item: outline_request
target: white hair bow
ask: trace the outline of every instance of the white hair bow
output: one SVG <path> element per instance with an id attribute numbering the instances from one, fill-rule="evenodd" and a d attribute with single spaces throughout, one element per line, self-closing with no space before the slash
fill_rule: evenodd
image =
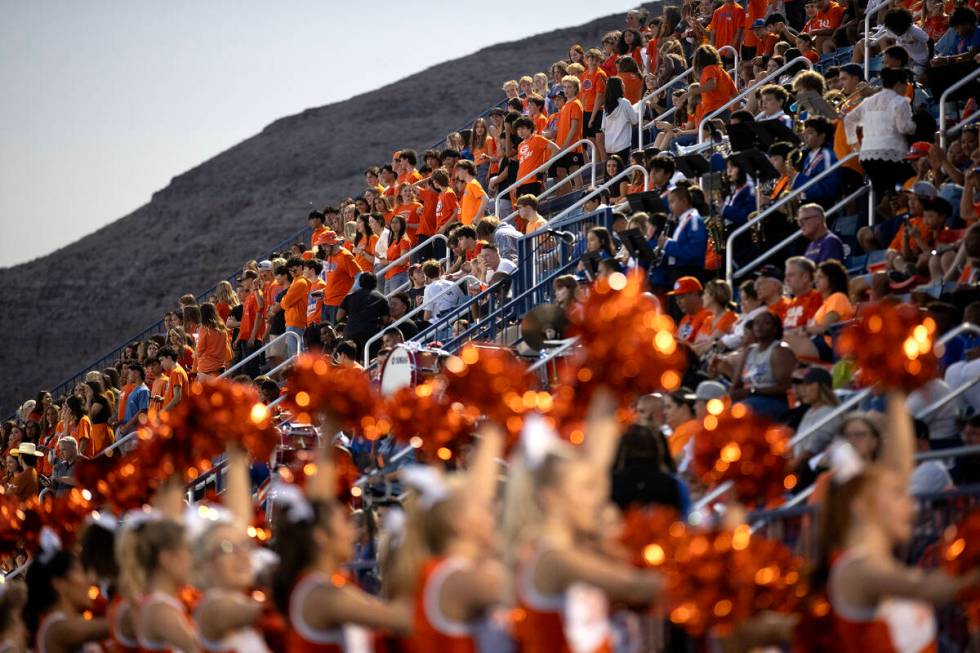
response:
<path id="1" fill-rule="evenodd" d="M 119 521 L 115 516 L 110 513 L 104 513 L 100 511 L 93 511 L 89 517 L 91 522 L 110 532 L 115 532 L 119 526 Z"/>
<path id="2" fill-rule="evenodd" d="M 39 541 L 40 547 L 40 552 L 38 556 L 39 562 L 43 565 L 50 563 L 54 556 L 62 550 L 62 541 L 55 531 L 48 526 L 43 526 L 40 532 L 40 537 Z"/>
<path id="3" fill-rule="evenodd" d="M 268 496 L 273 504 L 280 504 L 288 508 L 287 519 L 292 523 L 297 523 L 314 520 L 314 509 L 303 492 L 298 486 L 277 480 L 273 482 Z"/>
<path id="4" fill-rule="evenodd" d="M 184 512 L 183 517 L 188 540 L 193 541 L 204 534 L 211 526 L 219 523 L 224 524 L 233 523 L 234 519 L 233 514 L 224 506 L 201 503 L 188 505 Z"/>
<path id="5" fill-rule="evenodd" d="M 407 518 L 405 512 L 400 508 L 392 508 L 385 513 L 381 525 L 381 532 L 389 537 L 393 545 L 398 545 L 402 542 L 407 522 Z"/>
<path id="6" fill-rule="evenodd" d="M 162 513 L 155 509 L 146 506 L 141 509 L 136 509 L 128 511 L 122 518 L 123 527 L 131 529 L 135 529 L 148 522 L 158 520 L 162 518 Z"/>
<path id="7" fill-rule="evenodd" d="M 840 484 L 846 483 L 864 470 L 866 463 L 851 443 L 843 440 L 836 440 L 829 450 L 829 458 L 831 473 L 831 477 L 835 483 Z"/>
<path id="8" fill-rule="evenodd" d="M 450 491 L 443 478 L 436 469 L 423 465 L 410 465 L 399 471 L 400 477 L 406 485 L 416 490 L 420 496 L 420 504 L 424 509 L 428 509 L 449 497 Z"/>
<path id="9" fill-rule="evenodd" d="M 556 450 L 560 441 L 557 433 L 544 418 L 537 414 L 531 414 L 525 419 L 521 437 L 521 445 L 525 464 L 528 469 L 535 470 L 543 463 L 547 456 Z"/>

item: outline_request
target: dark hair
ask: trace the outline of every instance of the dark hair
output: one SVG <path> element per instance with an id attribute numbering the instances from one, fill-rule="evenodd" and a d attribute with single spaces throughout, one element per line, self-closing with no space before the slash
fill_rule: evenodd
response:
<path id="1" fill-rule="evenodd" d="M 649 469 L 660 469 L 663 464 L 662 450 L 656 434 L 651 428 L 642 425 L 634 424 L 628 427 L 621 437 L 615 463 L 613 469 L 619 469 L 634 464 L 640 464 Z"/>
<path id="2" fill-rule="evenodd" d="M 884 23 L 885 27 L 897 36 L 902 36 L 909 30 L 913 23 L 913 17 L 910 11 L 904 8 L 896 8 L 888 11 L 884 17 Z"/>
<path id="3" fill-rule="evenodd" d="M 460 159 L 460 152 L 453 148 L 446 148 L 440 152 L 440 159 L 444 161 L 444 160 L 448 158 Z"/>
<path id="4" fill-rule="evenodd" d="M 832 259 L 821 262 L 816 268 L 827 277 L 831 293 L 841 292 L 847 295 L 849 287 L 849 279 L 847 271 L 843 264 L 839 261 Z"/>
<path id="5" fill-rule="evenodd" d="M 287 260 L 286 265 L 287 269 L 290 269 L 294 267 L 302 267 L 304 263 L 303 259 L 298 257 L 291 257 Z"/>
<path id="6" fill-rule="evenodd" d="M 668 177 L 673 175 L 676 170 L 675 162 L 672 158 L 665 155 L 656 155 L 648 160 L 647 165 L 649 170 L 659 169 L 665 172 Z"/>
<path id="7" fill-rule="evenodd" d="M 455 234 L 459 239 L 466 238 L 477 239 L 478 235 L 476 229 L 469 225 L 465 225 L 455 230 Z"/>
<path id="8" fill-rule="evenodd" d="M 755 122 L 755 118 L 751 112 L 744 110 L 738 110 L 731 113 L 729 121 L 735 120 L 739 121 L 735 124 L 742 124 L 751 123 Z"/>
<path id="9" fill-rule="evenodd" d="M 272 596 L 274 603 L 282 614 L 288 614 L 291 593 L 301 574 L 315 563 L 317 551 L 313 532 L 318 528 L 326 530 L 331 516 L 339 507 L 331 502 L 311 501 L 313 515 L 311 519 L 298 519 L 292 515 L 293 507 L 287 507 L 277 512 L 273 527 L 272 549 L 279 556 L 279 562 L 272 578 Z"/>
<path id="10" fill-rule="evenodd" d="M 903 46 L 893 45 L 884 50 L 883 55 L 896 59 L 903 68 L 908 66 L 910 61 L 910 56 Z"/>
<path id="11" fill-rule="evenodd" d="M 175 362 L 179 361 L 178 360 L 178 356 L 174 349 L 168 346 L 160 349 L 157 354 L 157 359 L 169 358 Z"/>
<path id="12" fill-rule="evenodd" d="M 356 359 L 357 355 L 357 344 L 352 340 L 345 340 L 338 344 L 334 352 L 339 355 L 344 355 L 352 359 Z"/>
<path id="13" fill-rule="evenodd" d="M 833 137 L 835 126 L 830 120 L 822 116 L 812 116 L 807 119 L 804 124 L 804 128 L 808 129 L 812 128 L 820 133 L 828 140 Z"/>
<path id="14" fill-rule="evenodd" d="M 380 172 L 379 168 L 376 166 L 370 166 L 364 170 L 363 175 L 367 176 L 368 175 L 378 176 Z"/>
<path id="15" fill-rule="evenodd" d="M 533 132 L 535 128 L 534 123 L 532 119 L 526 116 L 522 116 L 516 120 L 513 125 L 515 130 L 522 127 L 530 130 Z"/>
<path id="16" fill-rule="evenodd" d="M 750 279 L 747 279 L 740 284 L 739 289 L 739 294 L 740 298 L 748 298 L 758 302 L 758 295 L 755 289 L 754 280 Z"/>
<path id="17" fill-rule="evenodd" d="M 908 70 L 904 69 L 899 69 L 883 68 L 880 72 L 881 79 L 883 88 L 892 89 L 901 84 L 908 82 Z"/>
<path id="18" fill-rule="evenodd" d="M 133 363 L 128 365 L 128 369 L 132 371 L 136 371 L 140 376 L 142 380 L 145 380 L 146 375 L 146 371 L 143 365 L 137 363 Z"/>
<path id="19" fill-rule="evenodd" d="M 604 227 L 598 226 L 589 229 L 589 233 L 594 234 L 600 242 L 600 250 L 606 252 L 611 257 L 615 257 L 616 251 L 609 230 Z"/>
<path id="20" fill-rule="evenodd" d="M 84 569 L 94 571 L 97 578 L 114 583 L 119 573 L 119 569 L 115 556 L 115 532 L 96 522 L 89 522 L 84 528 L 79 539 L 79 561 Z"/>
<path id="21" fill-rule="evenodd" d="M 359 245 L 362 239 L 366 239 L 369 240 L 372 233 L 369 220 L 370 213 L 363 213 L 358 215 L 355 219 L 356 222 L 361 223 L 364 230 L 363 234 L 357 231 L 354 240 L 354 245 Z"/>
<path id="22" fill-rule="evenodd" d="M 726 163 L 736 168 L 738 172 L 736 179 L 732 180 L 728 180 L 737 188 L 743 186 L 747 181 L 749 176 L 748 171 L 745 170 L 736 156 L 732 155 L 726 159 Z"/>
<path id="23" fill-rule="evenodd" d="M 400 160 L 405 160 L 409 162 L 412 166 L 416 166 L 418 160 L 416 151 L 412 149 L 405 149 L 399 151 L 398 158 Z"/>
<path id="24" fill-rule="evenodd" d="M 315 260 L 308 260 L 303 262 L 303 267 L 308 269 L 312 269 L 318 276 L 323 268 L 322 262 Z"/>
<path id="25" fill-rule="evenodd" d="M 796 148 L 793 144 L 785 141 L 781 141 L 772 144 L 769 148 L 767 152 L 769 156 L 779 156 L 785 159 Z"/>
<path id="26" fill-rule="evenodd" d="M 411 299 L 407 292 L 397 292 L 399 293 L 392 294 L 389 298 L 389 302 L 396 299 L 401 302 L 405 305 L 407 309 L 412 309 L 412 304 Z"/>
<path id="27" fill-rule="evenodd" d="M 289 273 L 288 268 L 284 265 L 280 265 L 275 268 L 275 276 L 286 276 L 291 281 L 292 277 Z"/>
<path id="28" fill-rule="evenodd" d="M 972 8 L 965 6 L 961 6 L 954 9 L 949 18 L 948 25 L 952 28 L 960 26 L 969 26 L 976 25 L 978 21 L 977 13 Z"/>
<path id="29" fill-rule="evenodd" d="M 318 211 L 314 210 L 308 214 L 308 220 L 318 220 L 322 223 L 324 220 L 324 214 Z"/>
<path id="30" fill-rule="evenodd" d="M 441 274 L 441 267 L 439 262 L 434 259 L 429 259 L 422 264 L 422 271 L 425 277 L 431 279 L 438 279 Z"/>
<path id="31" fill-rule="evenodd" d="M 74 395 L 70 395 L 65 401 L 65 405 L 76 419 L 81 419 L 86 413 L 86 406 L 80 398 Z"/>
<path id="32" fill-rule="evenodd" d="M 59 600 L 59 595 L 54 586 L 54 580 L 65 578 L 77 561 L 70 553 L 63 551 L 56 551 L 46 562 L 42 562 L 42 556 L 35 557 L 29 565 L 26 575 L 27 595 L 27 600 L 23 610 L 23 617 L 29 633 L 35 633 L 38 629 L 41 617 Z"/>
<path id="33" fill-rule="evenodd" d="M 607 81 L 604 103 L 604 109 L 607 116 L 617 109 L 620 99 L 624 97 L 624 91 L 623 80 L 618 76 L 612 76 Z"/>
<path id="34" fill-rule="evenodd" d="M 721 57 L 717 50 L 711 45 L 705 44 L 698 47 L 694 53 L 692 59 L 695 70 L 700 71 L 709 66 L 721 64 Z"/>
<path id="35" fill-rule="evenodd" d="M 358 278 L 358 282 L 363 289 L 368 290 L 373 290 L 377 288 L 377 278 L 373 272 L 362 272 Z"/>
<path id="36" fill-rule="evenodd" d="M 404 217 L 400 215 L 396 215 L 391 218 L 388 227 L 391 233 L 391 242 L 394 244 L 399 242 L 401 238 L 406 236 L 407 223 Z M 394 227 L 397 221 L 399 227 L 397 237 L 395 235 L 396 231 Z"/>

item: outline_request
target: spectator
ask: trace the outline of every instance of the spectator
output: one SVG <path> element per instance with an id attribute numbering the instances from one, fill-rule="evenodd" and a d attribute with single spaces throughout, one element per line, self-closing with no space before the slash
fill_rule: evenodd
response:
<path id="1" fill-rule="evenodd" d="M 688 276 L 679 278 L 675 283 L 673 289 L 666 294 L 675 297 L 675 301 L 680 312 L 683 316 L 679 322 L 676 337 L 681 341 L 688 343 L 693 343 L 698 333 L 703 329 L 705 324 L 712 321 L 712 311 L 702 305 L 702 293 L 704 289 L 698 278 Z"/>
<path id="2" fill-rule="evenodd" d="M 178 362 L 176 353 L 168 346 L 159 351 L 158 356 L 162 370 L 167 375 L 168 380 L 163 397 L 161 412 L 165 412 L 170 410 L 180 402 L 186 393 L 189 383 L 187 372 Z M 77 438 L 83 453 L 87 455 L 93 455 L 98 452 L 87 454 L 82 438 Z"/>
<path id="3" fill-rule="evenodd" d="M 560 151 L 568 150 L 554 165 L 555 176 L 559 179 L 563 179 L 569 175 L 577 172 L 584 162 L 581 146 L 571 149 L 572 144 L 583 138 L 584 112 L 582 101 L 578 96 L 581 88 L 579 78 L 570 74 L 562 78 L 562 91 L 564 95 L 563 103 L 559 111 L 554 140 Z M 572 182 L 573 188 L 578 189 L 582 186 L 581 178 L 576 175 Z"/>
<path id="4" fill-rule="evenodd" d="M 688 94 L 700 97 L 700 103 L 694 117 L 695 126 L 700 129 L 703 118 L 724 106 L 738 93 L 736 86 L 721 64 L 721 58 L 716 48 L 706 44 L 698 47 L 693 56 L 694 75 L 698 78 L 698 84 L 689 89 Z M 718 117 L 725 118 L 723 113 Z"/>
<path id="5" fill-rule="evenodd" d="M 638 123 L 638 115 L 630 100 L 625 97 L 623 81 L 618 75 L 608 81 L 605 95 L 601 123 L 603 151 L 609 156 L 615 155 L 626 161 L 628 157 L 632 141 L 632 126 Z"/>
<path id="6" fill-rule="evenodd" d="M 389 311 L 392 324 L 408 316 L 409 312 L 415 308 L 411 298 L 408 293 L 402 292 L 394 294 L 388 299 Z M 413 318 L 409 318 L 398 324 L 398 330 L 404 335 L 405 339 L 412 339 L 419 332 L 419 326 Z"/>
<path id="7" fill-rule="evenodd" d="M 336 322 L 336 313 L 344 297 L 350 292 L 355 280 L 361 271 L 352 253 L 342 246 L 342 242 L 335 236 L 327 236 L 319 241 L 319 256 L 322 257 L 325 280 L 322 302 L 321 322 Z M 377 244 L 378 249 L 383 246 L 390 252 L 389 239 L 381 236 Z M 304 289 L 300 289 L 297 295 L 302 296 Z M 295 274 L 290 266 L 290 272 Z"/>
<path id="8" fill-rule="evenodd" d="M 820 293 L 814 289 L 813 284 L 816 267 L 810 259 L 800 256 L 796 256 L 786 260 L 785 285 L 792 297 L 786 304 L 783 316 L 783 326 L 786 330 L 801 328 L 808 324 L 810 320 L 823 303 L 823 299 Z"/>
<path id="9" fill-rule="evenodd" d="M 839 237 L 828 229 L 824 210 L 819 204 L 812 203 L 801 206 L 798 210 L 796 220 L 802 234 L 809 242 L 804 255 L 816 265 L 828 260 L 844 261 L 845 253 L 843 244 Z"/>
<path id="10" fill-rule="evenodd" d="M 489 198 L 476 178 L 476 169 L 472 161 L 462 160 L 457 163 L 455 169 L 455 175 L 464 185 L 464 189 L 460 204 L 459 220 L 464 225 L 471 225 L 483 218 Z"/>
<path id="11" fill-rule="evenodd" d="M 929 429 L 931 448 L 936 450 L 961 446 L 960 431 L 958 424 L 958 406 L 956 401 L 950 401 L 941 407 L 927 414 L 922 414 L 925 408 L 945 397 L 953 390 L 943 379 L 935 378 L 908 394 L 906 403 L 907 409 L 911 415 L 920 417 Z"/>
<path id="12" fill-rule="evenodd" d="M 514 123 L 514 127 L 521 141 L 517 148 L 519 166 L 516 174 L 519 185 L 513 194 L 517 197 L 527 194 L 538 196 L 544 191 L 544 176 L 534 171 L 542 166 L 545 162 L 558 153 L 559 149 L 557 145 L 536 131 L 534 123 L 531 118 L 521 116 Z"/>
<path id="13" fill-rule="evenodd" d="M 671 474 L 664 461 L 659 442 L 659 433 L 645 426 L 634 424 L 623 433 L 613 467 L 611 482 L 611 499 L 623 511 L 632 506 L 640 507 L 654 505 L 668 506 L 683 516 L 689 508 L 689 499 L 686 495 L 686 486 Z M 685 492 L 682 499 L 682 486 Z"/>
<path id="14" fill-rule="evenodd" d="M 534 232 L 546 228 L 548 223 L 547 219 L 541 216 L 538 212 L 538 199 L 533 195 L 522 195 L 518 197 L 516 204 L 519 217 L 525 222 L 525 235 L 529 235 Z"/>
<path id="15" fill-rule="evenodd" d="M 497 217 L 489 216 L 480 221 L 476 228 L 476 232 L 478 240 L 485 240 L 494 244 L 498 250 L 501 257 L 516 263 L 518 256 L 518 241 L 522 238 L 522 234 L 513 226 L 508 223 L 502 223 Z"/>
<path id="16" fill-rule="evenodd" d="M 363 367 L 358 361 L 358 348 L 356 343 L 351 340 L 344 340 L 335 347 L 334 356 L 339 367 L 343 368 L 352 369 L 363 371 Z"/>
<path id="17" fill-rule="evenodd" d="M 76 486 L 73 471 L 75 463 L 80 459 L 77 440 L 70 436 L 64 436 L 57 442 L 57 458 L 53 465 L 50 481 L 50 488 L 59 496 L 63 496 L 67 491 Z"/>
<path id="18" fill-rule="evenodd" d="M 918 463 L 913 469 L 909 479 L 908 491 L 911 496 L 938 494 L 953 489 L 954 484 L 950 474 L 943 462 L 936 460 L 926 460 Z M 927 453 L 932 450 L 929 427 L 922 420 L 915 420 L 915 447 L 916 453 Z"/>
<path id="19" fill-rule="evenodd" d="M 695 419 L 694 407 L 695 395 L 689 388 L 683 387 L 665 396 L 665 410 L 666 424 L 670 431 L 668 442 L 670 455 L 676 460 L 681 460 L 676 467 L 681 470 L 686 469 L 686 461 L 691 455 L 687 452 L 695 434 L 701 427 L 699 421 Z"/>
<path id="20" fill-rule="evenodd" d="M 15 448 L 10 450 L 9 454 L 18 458 L 20 471 L 14 476 L 11 487 L 13 496 L 20 501 L 26 501 L 37 496 L 39 491 L 39 476 L 36 468 L 39 460 L 45 455 L 37 451 L 35 443 L 22 442 Z"/>
<path id="21" fill-rule="evenodd" d="M 407 231 L 407 225 L 402 215 L 396 215 L 391 218 L 388 228 L 390 233 L 386 258 L 388 262 L 383 284 L 384 292 L 389 293 L 401 290 L 408 285 L 408 269 L 409 261 L 408 254 L 412 247 L 411 239 Z"/>
<path id="22" fill-rule="evenodd" d="M 882 198 L 894 194 L 896 184 L 900 184 L 913 174 L 910 166 L 905 160 L 908 148 L 905 136 L 913 134 L 916 128 L 912 118 L 911 106 L 905 96 L 908 80 L 908 72 L 903 70 L 882 69 L 881 74 L 883 90 L 864 101 L 845 116 L 844 122 L 847 133 L 847 140 L 851 145 L 858 143 L 857 126 L 862 127 L 860 161 L 870 180 L 877 197 Z"/>
<path id="23" fill-rule="evenodd" d="M 287 263 L 287 270 L 292 279 L 286 292 L 280 301 L 280 306 L 284 312 L 284 320 L 286 332 L 295 333 L 301 340 L 307 325 L 308 298 L 310 286 L 310 282 L 304 275 L 304 262 L 298 258 L 291 258 Z M 291 357 L 299 353 L 300 348 L 295 338 L 286 338 L 287 356 Z M 333 239 L 328 236 L 320 239 L 320 242 L 326 242 Z"/>
<path id="24" fill-rule="evenodd" d="M 809 472 L 803 467 L 815 456 L 821 453 L 830 445 L 842 425 L 842 418 L 838 417 L 824 424 L 815 430 L 811 430 L 834 411 L 840 403 L 833 390 L 833 379 L 828 371 L 818 366 L 811 366 L 793 374 L 792 385 L 796 398 L 805 409 L 802 418 L 796 426 L 796 434 L 809 433 L 808 437 L 794 447 L 792 467 L 804 476 L 809 476 Z"/>
<path id="25" fill-rule="evenodd" d="M 361 352 L 368 340 L 379 332 L 384 324 L 390 321 L 389 302 L 377 289 L 377 280 L 373 273 L 365 272 L 360 275 L 360 288 L 345 296 L 337 312 L 337 322 L 345 322 L 344 339 L 355 342 Z"/>
<path id="26" fill-rule="evenodd" d="M 693 348 L 699 355 L 703 355 L 717 346 L 723 336 L 729 333 L 738 318 L 732 309 L 732 290 L 726 281 L 718 279 L 711 279 L 704 287 L 702 302 L 705 310 L 709 311 L 710 316 L 703 321 L 694 335 Z"/>
<path id="27" fill-rule="evenodd" d="M 96 452 L 93 447 L 91 434 L 92 428 L 92 422 L 87 413 L 85 401 L 77 395 L 72 395 L 65 400 L 63 419 L 66 432 L 74 437 L 79 444 L 80 450 L 90 456 L 95 455 Z"/>
<path id="28" fill-rule="evenodd" d="M 194 361 L 192 370 L 200 380 L 219 375 L 223 372 L 231 357 L 230 337 L 227 328 L 221 320 L 214 305 L 210 303 L 201 304 L 202 323 L 198 333 Z M 255 319 L 263 319 L 262 315 Z"/>
<path id="29" fill-rule="evenodd" d="M 807 118 L 804 124 L 803 142 L 807 150 L 799 171 L 792 183 L 792 188 L 795 190 L 829 170 L 837 163 L 837 157 L 828 144 L 833 142 L 834 126 L 829 120 L 821 116 Z M 808 201 L 817 203 L 826 208 L 833 206 L 840 198 L 840 172 L 836 170 L 827 174 L 803 191 L 803 195 Z M 853 112 L 845 119 L 852 120 Z M 901 152 L 903 157 L 905 150 L 904 145 Z"/>
<path id="30" fill-rule="evenodd" d="M 722 5 L 713 11 L 711 20 L 707 28 L 710 34 L 710 43 L 714 48 L 719 49 L 728 46 L 733 47 L 737 50 L 741 49 L 743 30 L 744 15 L 743 7 L 733 0 L 724 0 Z"/>
<path id="31" fill-rule="evenodd" d="M 678 186 L 669 192 L 670 209 L 678 224 L 671 235 L 661 234 L 657 241 L 664 254 L 664 265 L 669 266 L 671 272 L 679 276 L 687 274 L 697 274 L 703 272 L 707 242 L 707 232 L 704 221 L 699 211 L 694 207 L 692 199 L 692 187 Z"/>
<path id="32" fill-rule="evenodd" d="M 734 401 L 745 404 L 756 413 L 774 420 L 778 419 L 788 408 L 787 393 L 796 364 L 796 357 L 786 343 L 782 341 L 783 327 L 776 315 L 768 311 L 762 313 L 752 321 L 751 329 L 755 340 L 745 351 L 736 365 L 730 396 Z"/>
<path id="33" fill-rule="evenodd" d="M 975 56 L 980 49 L 980 31 L 977 26 L 978 21 L 976 11 L 968 6 L 958 6 L 951 12 L 948 23 L 950 30 L 936 45 L 936 51 L 939 55 L 932 60 L 932 66 L 937 67 L 957 63 L 966 63 Z"/>
<path id="34" fill-rule="evenodd" d="M 150 392 L 145 382 L 146 372 L 144 367 L 138 363 L 132 363 L 127 367 L 128 377 L 128 382 L 131 387 L 126 396 L 122 416 L 125 420 L 118 428 L 118 434 L 122 436 L 134 430 L 144 416 L 148 413 L 150 401 Z"/>
<path id="35" fill-rule="evenodd" d="M 518 270 L 517 265 L 509 259 L 501 257 L 498 247 L 492 244 L 482 246 L 479 256 L 480 261 L 485 271 L 485 283 L 490 286 L 506 281 L 501 287 L 500 297 L 502 302 L 509 289 L 509 280 L 512 274 Z"/>
<path id="36" fill-rule="evenodd" d="M 739 288 L 739 299 L 741 307 L 741 311 L 728 334 L 722 336 L 720 340 L 724 348 L 728 350 L 733 350 L 742 346 L 745 342 L 747 325 L 757 316 L 769 308 L 759 297 L 756 288 L 756 281 L 749 279 L 742 282 Z M 781 293 L 781 282 L 777 292 Z"/>
<path id="37" fill-rule="evenodd" d="M 423 263 L 422 269 L 426 279 L 426 285 L 423 297 L 424 316 L 427 321 L 436 319 L 451 311 L 464 302 L 465 297 L 456 282 L 441 278 L 441 269 L 439 263 L 433 259 Z"/>
<path id="38" fill-rule="evenodd" d="M 951 471 L 951 475 L 956 484 L 960 486 L 968 486 L 980 483 L 980 454 L 974 454 L 967 456 L 962 456 L 957 459 Z M 964 446 L 980 446 L 980 414 L 975 414 L 966 421 L 961 432 L 961 436 Z"/>
<path id="39" fill-rule="evenodd" d="M 648 428 L 661 435 L 665 426 L 665 400 L 664 395 L 658 393 L 646 394 L 636 400 L 634 408 L 634 420 L 637 425 L 643 426 Z"/>

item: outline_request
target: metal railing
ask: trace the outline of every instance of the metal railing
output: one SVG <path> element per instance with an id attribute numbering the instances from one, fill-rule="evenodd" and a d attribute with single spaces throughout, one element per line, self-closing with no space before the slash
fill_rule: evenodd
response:
<path id="1" fill-rule="evenodd" d="M 705 137 L 705 131 L 703 127 L 713 119 L 725 112 L 731 107 L 744 99 L 774 79 L 776 79 L 787 70 L 799 64 L 804 64 L 808 69 L 812 69 L 812 63 L 804 56 L 799 56 L 786 63 L 776 70 L 770 73 L 754 84 L 750 86 L 720 107 L 702 118 L 701 124 L 697 125 L 698 133 L 698 144 L 704 143 Z"/>
<path id="2" fill-rule="evenodd" d="M 859 152 L 852 152 L 832 166 L 810 179 L 798 188 L 794 189 L 764 210 L 755 217 L 733 231 L 727 238 L 725 256 L 725 278 L 730 285 L 733 280 L 733 259 L 732 255 L 735 238 L 750 229 L 761 221 L 831 173 L 837 173 L 842 166 L 859 156 Z"/>
<path id="3" fill-rule="evenodd" d="M 450 255 L 448 244 L 448 238 L 443 234 L 435 234 L 413 248 L 385 266 L 375 274 L 379 281 L 384 278 L 384 274 L 397 265 L 401 265 L 403 260 L 410 260 L 411 255 L 416 253 L 440 240 L 446 243 L 446 252 L 440 262 L 444 264 L 448 263 Z M 390 297 L 411 287 L 411 279 L 397 288 L 391 291 L 386 293 L 386 297 Z"/>
<path id="4" fill-rule="evenodd" d="M 380 340 L 388 329 L 395 328 L 409 320 L 414 316 L 427 310 L 441 297 L 455 290 L 459 290 L 458 285 L 463 282 L 471 282 L 480 283 L 479 279 L 472 275 L 466 275 L 453 281 L 453 286 L 448 286 L 433 297 L 430 303 L 424 303 L 410 311 L 400 318 L 391 324 L 385 326 L 376 334 L 367 340 L 364 346 L 364 361 L 363 365 L 366 371 L 372 367 L 370 353 L 371 345 Z M 422 330 L 418 335 L 420 335 L 426 330 Z"/>
<path id="5" fill-rule="evenodd" d="M 638 150 L 643 151 L 644 108 L 646 102 L 655 97 L 667 91 L 675 84 L 681 81 L 693 72 L 693 66 L 684 71 L 640 99 L 637 105 L 639 114 L 637 127 L 638 131 Z M 656 122 L 674 111 L 669 96 L 667 97 L 667 110 L 662 114 L 654 118 L 652 122 Z"/>
<path id="6" fill-rule="evenodd" d="M 758 265 L 767 260 L 773 255 L 802 236 L 802 232 L 798 229 L 779 243 L 770 248 L 758 257 L 735 271 L 733 277 L 733 281 L 743 277 L 751 271 Z M 870 190 L 870 185 L 864 185 L 834 205 L 824 213 L 825 217 L 829 217 L 846 206 L 851 202 Z"/>
<path id="7" fill-rule="evenodd" d="M 940 147 L 945 150 L 946 146 L 946 136 L 949 131 L 946 127 L 946 107 L 949 95 L 970 83 L 975 79 L 980 76 L 980 68 L 977 68 L 949 87 L 941 95 L 939 101 L 939 127 Z M 966 122 L 964 121 L 956 126 L 956 129 L 961 128 Z M 974 118 L 980 112 L 976 112 L 967 119 Z"/>
<path id="8" fill-rule="evenodd" d="M 645 167 L 637 164 L 633 164 L 628 167 L 579 199 L 579 200 L 550 220 L 548 225 L 553 228 L 561 226 L 561 220 L 573 211 L 581 207 L 586 202 L 600 194 L 602 190 L 606 190 L 613 184 L 624 178 L 631 176 L 633 172 L 639 172 L 643 175 L 644 181 L 644 188 L 648 187 L 649 183 L 649 173 Z"/>
<path id="9" fill-rule="evenodd" d="M 578 147 L 584 145 L 591 148 L 591 184 L 594 185 L 596 178 L 597 150 L 595 145 L 588 139 L 583 138 L 562 149 L 550 158 L 532 171 L 528 173 L 503 190 L 496 193 L 494 200 L 494 215 L 499 217 L 501 199 L 509 194 L 509 192 L 525 184 L 530 179 L 534 178 L 540 171 L 546 171 L 563 156 Z"/>
<path id="10" fill-rule="evenodd" d="M 734 67 L 731 76 L 737 90 L 739 86 L 738 71 L 739 73 L 739 53 L 733 46 L 727 45 L 729 46 L 724 46 L 718 49 L 718 53 L 721 54 L 727 52 L 731 52 L 734 58 Z"/>
<path id="11" fill-rule="evenodd" d="M 881 2 L 869 7 L 865 10 L 864 23 L 864 60 L 863 64 L 864 68 L 864 78 L 866 81 L 870 80 L 870 43 L 869 34 L 871 17 L 884 7 L 890 4 L 890 0 L 882 0 Z"/>
<path id="12" fill-rule="evenodd" d="M 807 439 L 857 405 L 871 394 L 873 387 L 867 387 L 855 393 L 829 413 L 808 428 L 795 435 L 790 441 L 788 446 L 790 450 Z M 700 511 L 727 491 L 732 487 L 732 482 L 727 481 L 718 485 L 695 503 L 692 511 Z M 962 333 L 969 332 L 980 335 L 980 326 L 970 323 L 963 323 L 945 334 L 935 342 L 934 347 L 945 344 Z M 917 418 L 924 419 L 944 405 L 961 394 L 951 392 L 932 404 L 925 407 L 916 414 Z M 979 379 L 967 383 L 971 385 L 976 383 Z"/>
<path id="13" fill-rule="evenodd" d="M 559 189 L 572 182 L 576 179 L 589 171 L 590 166 L 594 169 L 598 162 L 593 161 L 589 166 L 585 166 L 561 179 L 546 188 L 537 198 L 540 207 L 542 200 L 556 192 Z M 519 210 L 514 210 L 500 222 L 512 223 L 519 214 Z"/>
<path id="14" fill-rule="evenodd" d="M 219 378 L 230 378 L 232 373 L 260 355 L 266 351 L 274 344 L 282 340 L 295 339 L 296 343 L 297 351 L 302 351 L 303 345 L 302 339 L 297 333 L 290 331 L 286 332 L 274 338 L 264 345 L 235 364 L 219 375 Z M 291 359 L 293 357 L 288 357 L 287 360 Z"/>

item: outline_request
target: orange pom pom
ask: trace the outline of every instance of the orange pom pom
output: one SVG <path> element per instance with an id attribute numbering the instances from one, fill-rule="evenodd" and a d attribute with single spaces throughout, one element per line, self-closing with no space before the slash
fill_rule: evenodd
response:
<path id="1" fill-rule="evenodd" d="M 463 445 L 470 441 L 476 422 L 460 403 L 450 403 L 442 390 L 440 381 L 428 381 L 413 387 L 404 387 L 385 399 L 384 412 L 392 426 L 392 432 L 396 439 L 418 448 L 429 462 L 445 462 L 457 457 Z"/>
<path id="2" fill-rule="evenodd" d="M 880 383 L 886 387 L 912 390 L 925 384 L 937 376 L 939 367 L 938 359 L 932 348 L 937 326 L 930 317 L 923 318 L 918 309 L 908 304 L 877 303 L 866 307 L 857 323 L 845 329 L 838 338 L 837 349 L 841 355 L 853 357 L 859 369 L 856 376 L 861 385 L 868 386 Z"/>
<path id="3" fill-rule="evenodd" d="M 380 397 L 363 370 L 336 366 L 324 357 L 307 354 L 302 356 L 294 367 L 288 383 L 287 401 L 298 420 L 313 423 L 317 414 L 328 414 L 341 428 L 350 433 L 359 433 L 372 440 L 386 434 L 391 426 L 379 415 Z"/>
<path id="4" fill-rule="evenodd" d="M 711 413 L 705 417 L 694 437 L 694 469 L 704 483 L 710 486 L 727 481 L 733 481 L 736 498 L 745 502 L 771 502 L 779 499 L 793 484 L 794 479 L 787 475 L 787 459 L 790 430 L 754 414 L 742 404 L 737 404 L 717 415 Z"/>

